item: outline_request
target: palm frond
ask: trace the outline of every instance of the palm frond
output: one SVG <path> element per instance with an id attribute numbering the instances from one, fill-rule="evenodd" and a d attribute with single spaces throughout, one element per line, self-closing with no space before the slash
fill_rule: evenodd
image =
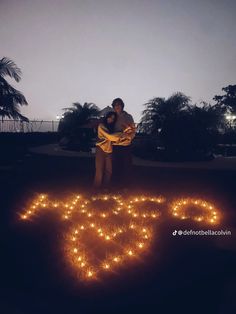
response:
<path id="1" fill-rule="evenodd" d="M 23 105 L 28 105 L 28 103 L 25 97 L 21 92 L 17 90 L 8 83 L 4 78 L 0 77 L 0 106 L 7 107 L 5 106 L 10 106 L 11 103 L 17 103 L 22 106 Z"/>
<path id="2" fill-rule="evenodd" d="M 10 59 L 6 57 L 3 57 L 0 61 L 0 76 L 3 77 L 7 75 L 11 77 L 12 78 L 14 78 L 16 82 L 19 82 L 21 78 L 22 73 L 20 68 Z"/>

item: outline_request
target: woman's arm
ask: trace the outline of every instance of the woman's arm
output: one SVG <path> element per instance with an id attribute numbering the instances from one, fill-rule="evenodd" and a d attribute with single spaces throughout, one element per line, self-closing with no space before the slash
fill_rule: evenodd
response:
<path id="1" fill-rule="evenodd" d="M 99 124 L 98 129 L 98 136 L 99 138 L 102 137 L 114 142 L 119 141 L 120 137 L 122 136 L 122 132 L 120 132 L 112 133 L 112 134 L 108 132 L 106 128 L 101 124 Z"/>

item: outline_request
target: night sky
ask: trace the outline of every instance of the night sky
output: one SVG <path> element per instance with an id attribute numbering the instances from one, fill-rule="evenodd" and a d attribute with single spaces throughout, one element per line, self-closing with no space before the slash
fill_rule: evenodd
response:
<path id="1" fill-rule="evenodd" d="M 122 0 L 118 1 L 106 0 L 91 1 L 67 0 L 48 1 L 42 0 L 0 0 L 0 58 L 5 56 L 10 58 L 22 69 L 23 75 L 20 83 L 9 81 L 26 96 L 29 106 L 21 111 L 31 119 L 55 119 L 57 115 L 62 113 L 61 108 L 70 106 L 74 102 L 93 102 L 102 108 L 110 104 L 115 97 L 122 97 L 126 105 L 126 110 L 132 114 L 137 123 L 143 108 L 142 104 L 154 97 L 169 97 L 173 92 L 180 91 L 192 97 L 192 102 L 211 101 L 215 94 L 221 94 L 221 88 L 230 84 L 236 84 L 236 0 L 200 0 Z"/>

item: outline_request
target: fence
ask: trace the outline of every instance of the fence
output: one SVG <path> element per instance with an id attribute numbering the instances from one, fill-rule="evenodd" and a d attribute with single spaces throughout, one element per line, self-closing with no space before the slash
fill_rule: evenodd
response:
<path id="1" fill-rule="evenodd" d="M 17 120 L 0 120 L 0 132 L 14 132 L 18 133 L 39 132 L 57 132 L 59 123 L 59 121 L 58 121 L 32 120 L 28 122 L 25 122 Z"/>
<path id="2" fill-rule="evenodd" d="M 19 120 L 0 120 L 0 132 L 24 133 L 35 132 L 57 132 L 58 130 L 59 120 L 53 120 L 49 121 L 43 120 L 32 120 L 28 122 L 21 121 Z M 95 126 L 90 126 L 93 127 Z"/>

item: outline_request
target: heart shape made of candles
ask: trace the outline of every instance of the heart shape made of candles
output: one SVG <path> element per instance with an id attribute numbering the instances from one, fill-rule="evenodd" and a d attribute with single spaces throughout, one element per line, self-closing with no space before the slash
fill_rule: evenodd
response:
<path id="1" fill-rule="evenodd" d="M 153 236 L 152 222 L 160 216 L 159 210 L 156 206 L 163 202 L 163 198 L 143 198 L 142 203 L 149 202 L 149 210 L 137 210 L 137 198 L 132 199 L 125 206 L 123 198 L 116 196 L 97 196 L 89 200 L 85 200 L 80 203 L 79 211 L 84 218 L 82 223 L 72 227 L 66 238 L 66 255 L 71 264 L 77 271 L 79 277 L 83 279 L 97 279 L 101 277 L 103 273 L 112 272 L 132 261 L 139 259 L 149 249 Z M 109 203 L 110 207 L 106 210 L 96 202 Z M 151 210 L 150 205 L 154 205 Z M 96 210 L 93 209 L 95 205 Z"/>
<path id="2" fill-rule="evenodd" d="M 113 271 L 125 264 L 140 257 L 146 251 L 150 245 L 153 233 L 152 229 L 148 226 L 142 226 L 132 223 L 128 226 L 124 225 L 122 227 L 116 226 L 109 227 L 98 225 L 94 223 L 88 223 L 90 224 L 77 225 L 75 229 L 74 226 L 67 236 L 66 250 L 68 259 L 72 265 L 78 272 L 79 277 L 84 280 L 87 279 L 98 279 L 103 272 Z"/>

